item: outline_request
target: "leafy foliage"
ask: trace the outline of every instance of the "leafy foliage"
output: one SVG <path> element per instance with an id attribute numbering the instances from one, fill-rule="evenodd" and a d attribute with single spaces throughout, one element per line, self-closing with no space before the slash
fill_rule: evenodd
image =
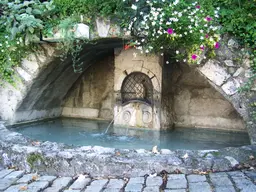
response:
<path id="1" fill-rule="evenodd" d="M 1 79 L 10 83 L 14 83 L 14 72 L 13 67 L 18 65 L 21 63 L 21 59 L 26 55 L 28 51 L 32 41 L 39 36 L 40 32 L 43 28 L 43 23 L 49 13 L 54 8 L 51 2 L 40 3 L 40 1 L 21 1 L 17 0 L 13 1 L 3 0 L 0 3 L 1 10 L 0 27 L 0 77 Z"/>
<path id="2" fill-rule="evenodd" d="M 176 0 L 172 2 L 166 1 L 143 1 L 143 0 L 131 5 L 130 7 L 132 14 L 128 17 L 125 18 L 127 23 L 126 27 L 131 31 L 136 40 L 135 43 L 135 47 L 145 53 L 153 52 L 162 53 L 170 53 L 177 52 L 175 57 L 178 63 L 182 60 L 198 63 L 200 57 L 205 50 L 206 49 L 211 50 L 219 47 L 218 22 L 217 23 L 218 10 L 214 10 L 213 5 L 211 10 L 205 8 L 196 3 L 190 3 L 183 1 Z"/>

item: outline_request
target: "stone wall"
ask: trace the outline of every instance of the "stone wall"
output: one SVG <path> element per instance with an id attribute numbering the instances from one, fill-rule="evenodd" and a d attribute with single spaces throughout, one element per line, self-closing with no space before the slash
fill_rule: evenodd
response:
<path id="1" fill-rule="evenodd" d="M 69 91 L 65 99 L 63 106 L 62 116 L 72 117 L 89 118 L 96 118 L 113 119 L 113 105 L 114 83 L 114 57 L 115 56 L 111 55 L 104 58 L 87 69 L 74 84 L 72 88 Z"/>
<path id="2" fill-rule="evenodd" d="M 205 78 L 194 68 L 190 67 L 186 65 L 182 65 L 179 69 L 173 69 L 171 74 L 172 80 L 170 84 L 172 87 L 172 91 L 169 96 L 173 98 L 173 104 L 171 109 L 176 127 L 196 127 L 220 129 L 233 130 L 237 130 L 246 131 L 244 122 L 241 116 L 237 112 L 229 101 L 225 98 L 209 84 Z"/>

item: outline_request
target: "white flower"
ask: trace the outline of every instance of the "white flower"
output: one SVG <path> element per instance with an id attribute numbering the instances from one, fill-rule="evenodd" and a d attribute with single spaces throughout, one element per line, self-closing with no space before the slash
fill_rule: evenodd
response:
<path id="1" fill-rule="evenodd" d="M 205 38 L 202 36 L 199 38 L 202 40 Z"/>
<path id="2" fill-rule="evenodd" d="M 163 49 L 163 46 L 161 46 L 160 49 Z"/>
<path id="3" fill-rule="evenodd" d="M 178 17 L 181 17 L 182 15 L 181 11 L 179 14 L 178 12 Z"/>
<path id="4" fill-rule="evenodd" d="M 173 3 L 173 5 L 177 5 L 179 2 L 179 0 L 175 0 Z"/>
<path id="5" fill-rule="evenodd" d="M 196 21 L 192 18 L 191 21 L 192 22 Z"/>
<path id="6" fill-rule="evenodd" d="M 1 42 L 0 44 L 0 48 L 2 46 Z"/>
<path id="7" fill-rule="evenodd" d="M 131 7 L 133 10 L 137 10 L 137 6 L 133 4 Z"/>
<path id="8" fill-rule="evenodd" d="M 190 25 L 187 27 L 190 29 L 192 29 L 192 26 Z"/>
<path id="9" fill-rule="evenodd" d="M 182 37 L 182 34 L 179 34 L 179 37 Z"/>
<path id="10" fill-rule="evenodd" d="M 4 52 L 3 48 L 1 51 L 2 52 Z"/>
<path id="11" fill-rule="evenodd" d="M 205 31 L 201 30 L 198 30 L 201 32 L 199 33 L 203 33 Z"/>
<path id="12" fill-rule="evenodd" d="M 176 60 L 176 62 L 179 62 L 179 60 Z"/>
<path id="13" fill-rule="evenodd" d="M 153 20 L 152 25 L 155 26 L 156 24 L 155 20 L 154 22 Z"/>
<path id="14" fill-rule="evenodd" d="M 183 58 L 183 62 L 186 62 L 188 60 L 184 59 Z"/>
<path id="15" fill-rule="evenodd" d="M 163 56 L 165 54 L 162 53 L 159 55 Z"/>
<path id="16" fill-rule="evenodd" d="M 7 39 L 8 37 L 6 34 L 5 38 Z"/>
<path id="17" fill-rule="evenodd" d="M 188 31 L 191 33 L 194 31 L 192 30 Z"/>
<path id="18" fill-rule="evenodd" d="M 180 51 L 176 50 L 176 54 L 179 54 L 179 52 Z"/>
<path id="19" fill-rule="evenodd" d="M 166 64 L 169 64 L 169 61 L 166 61 Z"/>
<path id="20" fill-rule="evenodd" d="M 149 50 L 148 49 L 144 52 L 149 53 Z"/>
<path id="21" fill-rule="evenodd" d="M 184 32 L 184 35 L 187 35 L 187 32 Z"/>
<path id="22" fill-rule="evenodd" d="M 141 42 L 144 42 L 145 40 L 146 39 L 141 39 Z"/>

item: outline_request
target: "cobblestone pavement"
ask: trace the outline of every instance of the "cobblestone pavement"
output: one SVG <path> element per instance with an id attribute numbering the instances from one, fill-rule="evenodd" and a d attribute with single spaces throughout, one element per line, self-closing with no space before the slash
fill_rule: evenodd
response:
<path id="1" fill-rule="evenodd" d="M 200 175 L 170 174 L 166 174 L 162 177 L 158 176 L 150 176 L 130 178 L 91 178 L 85 175 L 81 175 L 75 178 L 69 177 L 60 177 L 44 175 L 40 176 L 35 173 L 26 173 L 23 171 L 18 171 L 11 169 L 0 169 L 0 191 L 5 192 L 81 192 L 154 192 L 161 191 L 166 192 L 231 192 L 256 192 L 256 171 L 237 171 L 229 172 L 211 173 L 208 175 Z"/>

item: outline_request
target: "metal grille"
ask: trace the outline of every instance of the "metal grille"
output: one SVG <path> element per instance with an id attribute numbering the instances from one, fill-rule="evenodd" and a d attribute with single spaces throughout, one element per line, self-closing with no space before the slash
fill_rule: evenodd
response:
<path id="1" fill-rule="evenodd" d="M 122 98 L 122 103 L 124 103 L 128 102 L 132 100 L 138 100 L 146 102 L 150 104 L 152 104 L 153 98 L 153 86 L 150 78 L 146 75 L 142 73 L 138 72 L 135 72 L 130 74 L 124 79 L 121 90 Z"/>

